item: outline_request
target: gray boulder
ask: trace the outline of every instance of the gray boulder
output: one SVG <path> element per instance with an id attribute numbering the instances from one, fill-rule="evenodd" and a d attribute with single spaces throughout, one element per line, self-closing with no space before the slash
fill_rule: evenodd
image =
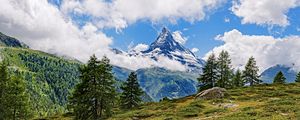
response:
<path id="1" fill-rule="evenodd" d="M 198 99 L 214 99 L 221 98 L 225 97 L 226 91 L 226 89 L 218 87 L 215 87 L 208 89 L 201 92 L 197 94 L 195 98 Z"/>

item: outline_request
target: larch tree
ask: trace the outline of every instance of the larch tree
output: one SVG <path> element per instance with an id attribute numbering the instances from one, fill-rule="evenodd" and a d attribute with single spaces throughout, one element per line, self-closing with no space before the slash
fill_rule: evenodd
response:
<path id="1" fill-rule="evenodd" d="M 231 64 L 231 60 L 228 52 L 223 50 L 222 50 L 217 59 L 217 82 L 216 82 L 218 87 L 227 88 L 231 87 L 230 83 L 230 79 L 231 79 L 233 73 L 232 72 Z"/>
<path id="2" fill-rule="evenodd" d="M 126 109 L 130 109 L 136 107 L 140 104 L 142 100 L 141 101 L 141 96 L 143 93 L 143 92 L 139 85 L 136 73 L 135 72 L 131 72 L 127 80 L 121 87 L 122 91 L 123 91 L 120 98 L 121 104 L 121 108 Z"/>
<path id="3" fill-rule="evenodd" d="M 8 68 L 8 64 L 6 62 L 2 62 L 0 66 L 0 120 L 4 120 L 8 119 L 15 120 L 24 119 L 28 119 L 33 116 L 32 115 L 30 111 L 30 104 L 28 92 L 26 90 L 26 85 L 24 80 L 19 76 L 9 76 Z"/>
<path id="4" fill-rule="evenodd" d="M 255 57 L 250 57 L 245 67 L 245 70 L 243 72 L 243 78 L 246 83 L 249 83 L 250 86 L 254 85 L 259 84 L 262 82 L 259 78 L 260 76 L 258 75 L 259 69 L 257 65 L 256 66 L 256 62 L 254 58 Z"/>
<path id="5" fill-rule="evenodd" d="M 286 79 L 284 75 L 281 71 L 279 71 L 274 78 L 273 83 L 278 84 L 284 84 L 286 80 Z"/>
<path id="6" fill-rule="evenodd" d="M 200 84 L 202 84 L 199 89 L 199 91 L 200 91 L 210 88 L 215 87 L 218 77 L 217 74 L 218 70 L 217 72 L 217 62 L 215 56 L 216 55 L 212 53 L 208 58 L 208 59 L 205 66 L 204 66 L 202 70 L 204 72 L 199 76 L 201 77 L 197 78 Z"/>
<path id="7" fill-rule="evenodd" d="M 3 62 L 1 62 L 0 67 L 0 120 L 4 120 L 2 119 L 6 118 L 7 115 L 6 106 L 7 108 L 6 103 L 6 97 L 8 89 L 8 84 L 9 78 L 7 68 L 7 64 Z"/>
<path id="8" fill-rule="evenodd" d="M 114 84 L 115 82 L 112 72 L 112 67 L 109 63 L 109 59 L 107 57 L 103 57 L 102 61 L 97 60 L 96 55 L 92 55 L 86 66 L 81 67 L 80 70 L 81 75 L 80 77 L 81 81 L 82 82 L 77 85 L 73 94 L 70 98 L 70 106 L 73 110 L 75 115 L 75 119 L 80 120 L 96 120 L 105 118 L 110 116 L 111 114 L 111 110 L 114 104 L 116 96 L 116 92 Z"/>
<path id="9" fill-rule="evenodd" d="M 235 73 L 232 80 L 232 87 L 236 87 L 234 88 L 238 87 L 241 87 L 245 85 L 245 83 L 242 77 L 242 72 L 238 69 Z"/>
<path id="10" fill-rule="evenodd" d="M 6 104 L 7 106 L 6 108 L 10 115 L 9 115 L 10 117 L 9 118 L 13 120 L 18 120 L 23 119 L 25 120 L 31 117 L 32 115 L 30 111 L 30 106 L 29 95 L 27 91 L 26 90 L 26 84 L 24 80 L 19 76 L 12 76 L 8 84 L 8 89 L 6 98 L 7 100 Z"/>

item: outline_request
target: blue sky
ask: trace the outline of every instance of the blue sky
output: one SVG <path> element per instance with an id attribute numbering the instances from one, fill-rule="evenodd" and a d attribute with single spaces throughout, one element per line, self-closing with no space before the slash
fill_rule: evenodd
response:
<path id="1" fill-rule="evenodd" d="M 268 25 L 246 24 L 242 24 L 241 20 L 238 16 L 234 15 L 230 9 L 232 6 L 232 1 L 228 1 L 220 7 L 214 10 L 207 15 L 204 20 L 191 23 L 182 19 L 177 20 L 175 24 L 165 20 L 161 21 L 158 23 L 154 23 L 148 20 L 140 20 L 117 32 L 115 28 L 107 28 L 102 31 L 107 35 L 113 38 L 113 43 L 110 47 L 116 48 L 127 51 L 129 46 L 140 44 L 138 43 L 150 44 L 154 41 L 161 30 L 161 28 L 165 26 L 172 31 L 181 31 L 184 37 L 189 38 L 185 45 L 186 47 L 190 48 L 197 48 L 200 50 L 195 54 L 200 57 L 204 57 L 204 55 L 215 47 L 223 44 L 223 42 L 214 39 L 217 35 L 221 35 L 225 32 L 236 29 L 245 34 L 250 35 L 269 35 L 278 38 L 286 36 L 295 35 L 300 35 L 299 27 L 300 29 L 300 18 L 299 20 L 300 7 L 296 8 L 290 9 L 287 15 L 291 25 L 285 27 L 281 27 L 277 25 Z M 80 27 L 91 20 L 91 16 L 81 15 L 80 16 L 72 15 L 73 19 Z M 62 2 L 59 0 L 47 0 L 51 3 L 59 7 Z M 225 22 L 225 19 L 230 20 Z"/>
<path id="2" fill-rule="evenodd" d="M 86 62 L 91 54 L 96 54 L 99 58 L 105 55 L 111 58 L 112 64 L 135 69 L 144 68 L 152 65 L 165 66 L 169 65 L 164 63 L 157 63 L 155 61 L 138 57 L 134 58 L 127 55 L 121 56 L 115 55 L 110 48 L 118 48 L 127 51 L 128 46 L 134 46 L 140 44 L 151 44 L 156 38 L 162 27 L 166 26 L 172 31 L 180 31 L 184 37 L 189 38 L 185 44 L 188 49 L 197 48 L 200 50 L 195 54 L 205 60 L 209 54 L 214 53 L 218 54 L 221 50 L 229 51 L 233 67 L 238 67 L 245 64 L 249 57 L 253 56 L 256 58 L 258 66 L 263 70 L 277 64 L 281 64 L 291 66 L 300 72 L 300 0 L 190 0 L 21 0 L 3 1 L 0 5 L 0 31 L 5 34 L 15 37 L 28 45 L 33 49 L 55 54 L 73 57 L 81 61 Z M 144 61 L 149 62 L 146 65 Z"/>

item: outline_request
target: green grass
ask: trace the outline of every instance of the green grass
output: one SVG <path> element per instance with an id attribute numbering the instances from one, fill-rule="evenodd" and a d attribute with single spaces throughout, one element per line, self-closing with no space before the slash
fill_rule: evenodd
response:
<path id="1" fill-rule="evenodd" d="M 134 119 L 157 120 L 181 120 L 185 119 L 190 120 L 198 119 L 205 120 L 254 120 L 258 119 L 261 120 L 285 120 L 289 119 L 296 120 L 300 118 L 300 93 L 299 95 L 300 87 L 300 83 L 291 83 L 293 84 L 277 85 L 261 85 L 250 87 L 246 87 L 228 90 L 228 97 L 223 99 L 207 100 L 198 100 L 191 96 L 174 100 L 167 100 L 156 103 L 147 103 L 143 105 L 138 108 L 132 110 L 124 111 L 117 109 L 114 111 L 114 115 L 108 119 L 113 120 L 130 120 Z M 62 117 L 59 119 L 72 119 L 69 117 Z"/>
<path id="2" fill-rule="evenodd" d="M 258 119 L 267 120 L 275 120 L 296 119 L 300 117 L 300 84 L 294 84 L 276 85 L 262 85 L 250 87 L 246 87 L 228 90 L 228 97 L 223 99 L 211 100 L 196 100 L 191 96 L 175 100 L 164 101 L 157 103 L 150 103 L 143 105 L 138 109 L 133 110 L 129 111 L 120 111 L 113 115 L 110 119 L 113 120 L 123 120 L 136 118 L 140 119 L 153 120 L 162 120 L 169 119 L 167 120 L 195 119 L 199 119 L 210 120 L 214 119 L 227 120 L 241 120 L 239 119 L 248 120 Z"/>

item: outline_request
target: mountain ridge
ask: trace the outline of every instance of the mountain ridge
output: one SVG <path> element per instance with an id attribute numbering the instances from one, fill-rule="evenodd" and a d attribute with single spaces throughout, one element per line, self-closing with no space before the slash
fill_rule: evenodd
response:
<path id="1" fill-rule="evenodd" d="M 205 65 L 205 61 L 204 60 L 197 57 L 192 51 L 187 48 L 181 43 L 176 40 L 175 39 L 174 35 L 170 32 L 170 30 L 165 27 L 163 27 L 161 32 L 158 36 L 155 41 L 151 43 L 147 49 L 145 50 L 140 51 L 130 50 L 127 52 L 122 51 L 117 49 L 112 49 L 113 52 L 117 54 L 126 54 L 130 56 L 139 56 L 148 57 L 156 61 L 162 56 L 166 57 L 171 60 L 177 61 L 186 67 L 186 71 L 188 72 L 201 73 L 202 71 L 203 66 Z"/>

